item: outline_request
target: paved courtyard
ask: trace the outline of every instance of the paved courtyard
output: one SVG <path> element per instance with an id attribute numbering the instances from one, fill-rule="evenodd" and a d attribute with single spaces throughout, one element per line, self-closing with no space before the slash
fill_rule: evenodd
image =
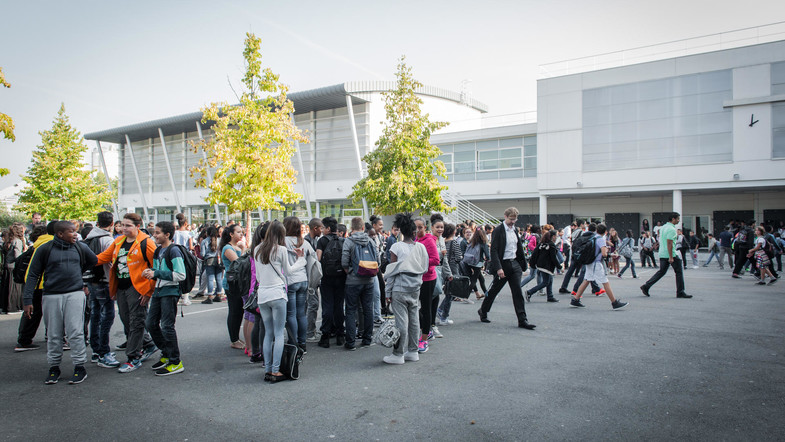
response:
<path id="1" fill-rule="evenodd" d="M 2 437 L 8 440 L 424 440 L 781 440 L 785 430 L 785 282 L 773 286 L 755 287 L 750 276 L 734 281 L 728 272 L 713 267 L 686 271 L 687 289 L 694 299 L 676 299 L 672 272 L 651 290 L 652 298 L 643 297 L 638 287 L 654 270 L 640 270 L 640 279 L 611 279 L 615 292 L 631 304 L 623 311 L 611 311 L 607 297 L 585 296 L 586 310 L 570 309 L 568 295 L 556 295 L 562 302 L 552 305 L 537 295 L 525 306 L 536 331 L 517 329 L 508 288 L 504 290 L 490 314 L 491 324 L 479 323 L 475 305 L 453 304 L 454 325 L 440 328 L 446 337 L 436 340 L 419 362 L 387 367 L 380 359 L 390 351 L 378 345 L 349 352 L 339 348 L 322 349 L 310 343 L 300 379 L 272 385 L 262 382 L 263 368 L 228 346 L 225 304 L 188 306 L 176 322 L 186 372 L 163 378 L 154 376 L 148 364 L 129 375 L 88 364 L 89 378 L 81 385 L 43 385 L 47 369 L 45 350 L 13 353 L 19 315 L 0 316 L 0 369 L 6 378 L 0 385 L 3 420 Z M 118 317 L 112 332 L 112 345 L 124 341 Z M 67 352 L 62 366 L 65 378 L 72 372 Z M 35 341 L 43 344 L 43 325 Z"/>

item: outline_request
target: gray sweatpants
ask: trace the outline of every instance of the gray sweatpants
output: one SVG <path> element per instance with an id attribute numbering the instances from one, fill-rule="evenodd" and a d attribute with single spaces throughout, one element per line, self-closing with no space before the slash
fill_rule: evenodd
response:
<path id="1" fill-rule="evenodd" d="M 400 332 L 400 338 L 393 348 L 393 354 L 397 356 L 403 355 L 405 351 L 412 352 L 417 352 L 420 334 L 419 313 L 419 301 L 420 289 L 412 292 L 407 292 L 393 291 L 391 298 L 391 305 L 393 313 L 395 317 L 396 325 Z"/>
<path id="2" fill-rule="evenodd" d="M 71 358 L 75 366 L 86 364 L 86 348 L 84 332 L 84 316 L 86 300 L 86 295 L 82 290 L 63 294 L 43 294 L 42 301 L 43 318 L 47 331 L 47 359 L 50 367 L 60 365 L 63 354 L 63 343 L 64 331 L 71 348 Z"/>

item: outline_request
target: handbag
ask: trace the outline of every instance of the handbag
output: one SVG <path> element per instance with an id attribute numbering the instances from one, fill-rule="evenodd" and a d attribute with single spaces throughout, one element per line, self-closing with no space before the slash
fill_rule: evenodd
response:
<path id="1" fill-rule="evenodd" d="M 281 373 L 285 375 L 288 379 L 295 380 L 299 379 L 300 375 L 299 371 L 299 367 L 302 362 L 303 352 L 298 346 L 292 344 L 286 343 L 282 352 L 280 368 L 279 369 Z"/>
<path id="2" fill-rule="evenodd" d="M 470 278 L 466 276 L 457 276 L 453 275 L 453 279 L 447 283 L 448 289 L 448 293 L 452 296 L 464 299 L 468 299 L 471 293 L 471 289 Z"/>
<path id="3" fill-rule="evenodd" d="M 394 346 L 398 341 L 400 337 L 400 330 L 396 327 L 394 319 L 386 319 L 379 327 L 373 337 L 373 341 L 385 347 L 390 348 Z"/>

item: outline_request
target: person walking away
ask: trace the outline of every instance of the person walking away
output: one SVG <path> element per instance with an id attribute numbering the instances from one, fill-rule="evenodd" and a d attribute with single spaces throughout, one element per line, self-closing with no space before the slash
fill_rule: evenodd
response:
<path id="1" fill-rule="evenodd" d="M 393 244 L 389 250 L 390 254 L 390 261 L 385 275 L 386 281 L 386 293 L 395 317 L 396 326 L 400 333 L 400 339 L 394 344 L 392 354 L 382 358 L 385 363 L 397 365 L 403 364 L 407 361 L 419 361 L 419 345 L 420 331 L 418 306 L 421 287 L 423 283 L 422 276 L 429 268 L 430 257 L 424 245 L 415 241 L 416 226 L 410 213 L 402 213 L 395 216 L 395 225 L 400 229 L 403 239 Z"/>
<path id="2" fill-rule="evenodd" d="M 720 251 L 719 245 L 712 233 L 707 233 L 708 243 L 708 249 L 710 254 L 703 267 L 708 267 L 710 262 L 716 257 L 717 259 L 719 256 L 719 249 Z M 722 263 L 718 261 L 721 268 Z"/>
<path id="3" fill-rule="evenodd" d="M 83 243 L 77 241 L 76 227 L 71 223 L 66 221 L 59 221 L 54 225 L 55 238 L 37 249 L 31 260 L 23 294 L 24 314 L 31 318 L 33 311 L 32 303 L 35 289 L 45 273 L 42 303 L 44 320 L 47 330 L 47 361 L 50 369 L 44 383 L 49 384 L 57 383 L 61 374 L 60 365 L 62 359 L 64 331 L 71 346 L 71 356 L 74 366 L 74 372 L 68 383 L 75 384 L 83 382 L 87 377 L 87 372 L 84 366 L 87 361 L 84 328 L 85 293 L 82 277 L 83 270 L 94 267 L 97 261 L 95 254 Z"/>
<path id="4" fill-rule="evenodd" d="M 318 240 L 316 253 L 318 259 L 322 266 L 323 275 L 320 287 L 322 298 L 322 314 L 321 337 L 318 346 L 324 348 L 329 348 L 329 339 L 334 336 L 336 340 L 336 345 L 341 346 L 345 345 L 344 312 L 344 293 L 346 281 L 346 274 L 341 264 L 344 239 L 337 234 L 338 223 L 334 217 L 324 217 L 322 221 L 324 235 Z"/>
<path id="5" fill-rule="evenodd" d="M 175 325 L 178 300 L 181 294 L 179 281 L 185 281 L 186 275 L 185 261 L 180 248 L 171 246 L 175 231 L 174 224 L 168 221 L 161 221 L 156 224 L 154 230 L 154 238 L 159 247 L 155 253 L 153 269 L 145 269 L 142 273 L 143 277 L 155 282 L 155 288 L 150 301 L 149 311 L 146 320 L 146 326 L 156 346 L 161 349 L 161 359 L 151 366 L 156 376 L 166 376 L 179 373 L 185 370 L 181 360 Z"/>
<path id="6" fill-rule="evenodd" d="M 531 268 L 536 268 L 538 273 L 542 275 L 542 281 L 531 289 L 527 290 L 525 294 L 527 301 L 531 301 L 531 296 L 538 291 L 542 289 L 546 289 L 547 295 L 547 302 L 556 303 L 560 301 L 553 296 L 552 287 L 554 272 L 559 265 L 559 261 L 557 255 L 558 251 L 553 241 L 552 231 L 546 231 L 543 235 L 539 244 L 533 253 L 530 259 Z"/>
<path id="7" fill-rule="evenodd" d="M 754 231 L 752 227 L 755 225 L 755 220 L 750 220 L 749 226 L 742 223 L 741 227 L 736 237 L 735 246 L 735 265 L 732 273 L 732 277 L 737 279 L 741 277 L 742 271 L 748 260 L 749 252 L 754 246 Z"/>
<path id="8" fill-rule="evenodd" d="M 659 252 L 660 268 L 640 289 L 645 296 L 650 296 L 649 290 L 655 284 L 667 273 L 669 267 L 673 268 L 676 279 L 676 297 L 688 299 L 693 297 L 686 293 L 683 275 L 683 265 L 680 261 L 679 255 L 676 251 L 676 243 L 678 236 L 676 227 L 680 220 L 680 213 L 674 212 L 669 215 L 669 220 L 660 230 L 660 243 Z"/>
<path id="9" fill-rule="evenodd" d="M 215 302 L 221 302 L 220 292 L 218 282 L 222 269 L 219 256 L 220 252 L 218 245 L 220 236 L 218 228 L 211 226 L 207 228 L 206 236 L 201 242 L 200 249 L 203 259 L 204 274 L 207 282 L 207 297 L 201 304 L 211 304 Z"/>
<path id="10" fill-rule="evenodd" d="M 628 303 L 616 298 L 609 283 L 603 261 L 609 252 L 607 247 L 605 235 L 607 228 L 604 224 L 598 224 L 596 229 L 594 253 L 595 257 L 594 261 L 590 264 L 585 265 L 585 273 L 584 280 L 571 300 L 570 306 L 575 307 L 583 308 L 586 306 L 581 302 L 582 294 L 592 281 L 602 285 L 607 295 L 613 310 L 618 310 L 628 305 Z"/>
<path id="11" fill-rule="evenodd" d="M 618 278 L 622 278 L 623 273 L 630 267 L 634 279 L 637 278 L 634 261 L 632 258 L 633 254 L 633 234 L 631 230 L 626 230 L 626 237 L 623 239 L 618 247 L 618 252 L 620 256 L 624 258 L 626 262 L 624 267 L 622 269 L 618 274 Z"/>
<path id="12" fill-rule="evenodd" d="M 363 316 L 362 327 L 362 346 L 370 346 L 372 342 L 373 324 L 373 279 L 375 275 L 360 274 L 360 261 L 376 262 L 375 249 L 370 243 L 370 239 L 366 232 L 362 218 L 354 217 L 351 222 L 351 234 L 345 238 L 342 249 L 341 260 L 341 265 L 346 275 L 345 290 L 345 328 L 346 334 L 344 348 L 348 350 L 356 350 L 355 342 L 358 336 L 357 331 L 357 321 L 358 307 L 361 307 Z"/>

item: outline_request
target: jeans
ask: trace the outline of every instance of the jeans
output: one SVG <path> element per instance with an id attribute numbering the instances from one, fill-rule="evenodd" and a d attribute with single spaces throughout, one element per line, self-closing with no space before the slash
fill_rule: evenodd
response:
<path id="1" fill-rule="evenodd" d="M 222 268 L 217 265 L 210 266 L 204 266 L 207 283 L 207 295 L 214 295 L 219 293 L 219 288 L 218 281 L 222 272 Z"/>
<path id="2" fill-rule="evenodd" d="M 642 249 L 640 253 L 641 253 L 641 266 L 644 267 L 648 264 L 647 263 L 654 267 L 655 265 L 654 251 L 650 250 Z"/>
<path id="3" fill-rule="evenodd" d="M 542 281 L 541 277 L 538 277 L 538 272 L 536 268 L 535 267 L 531 267 L 529 275 L 526 278 L 521 281 L 520 286 L 523 287 L 530 282 L 536 277 L 538 278 L 537 280 L 538 284 Z"/>
<path id="4" fill-rule="evenodd" d="M 673 262 L 671 264 L 667 258 L 660 258 L 660 269 L 642 286 L 649 289 L 667 273 L 669 267 L 672 267 L 676 275 L 677 296 L 682 294 L 686 294 L 683 276 L 683 267 L 680 259 L 679 259 L 674 256 Z"/>
<path id="5" fill-rule="evenodd" d="M 569 266 L 564 276 L 560 289 L 566 290 L 573 275 L 575 274 L 576 270 L 580 271 L 581 265 L 574 260 Z"/>
<path id="6" fill-rule="evenodd" d="M 265 371 L 268 373 L 274 373 L 279 372 L 284 345 L 287 310 L 287 300 L 282 298 L 259 304 L 259 308 L 264 327 L 266 331 L 263 342 L 263 355 L 265 363 Z"/>
<path id="7" fill-rule="evenodd" d="M 527 317 L 520 282 L 522 271 L 520 264 L 514 260 L 502 260 L 501 267 L 506 277 L 500 278 L 495 272 L 493 282 L 487 296 L 483 301 L 480 311 L 486 314 L 489 312 L 495 299 L 505 284 L 509 284 L 514 307 L 519 324 L 527 321 Z"/>
<path id="8" fill-rule="evenodd" d="M 307 320 L 307 331 L 306 333 L 308 339 L 314 336 L 316 328 L 316 322 L 319 306 L 319 287 L 312 289 L 308 289 L 307 294 L 307 308 L 306 312 Z"/>
<path id="9" fill-rule="evenodd" d="M 346 308 L 345 321 L 346 339 L 345 341 L 347 346 L 354 346 L 357 334 L 356 325 L 356 319 L 358 306 L 362 305 L 362 312 L 364 317 L 362 334 L 363 344 L 370 344 L 372 339 L 373 327 L 372 311 L 373 283 L 369 282 L 365 285 L 345 285 L 345 298 Z"/>
<path id="10" fill-rule="evenodd" d="M 176 365 L 180 363 L 180 355 L 177 337 L 175 329 L 175 322 L 177 311 L 177 304 L 180 296 L 159 296 L 151 298 L 149 305 L 149 311 L 146 320 L 146 327 L 150 334 L 154 343 L 162 351 L 162 357 L 169 359 L 169 364 Z"/>
<path id="11" fill-rule="evenodd" d="M 93 283 L 88 284 L 89 292 L 89 301 L 91 308 L 90 335 L 90 343 L 93 353 L 103 356 L 111 351 L 109 344 L 110 333 L 115 317 L 115 302 L 109 295 L 108 283 Z"/>
<path id="12" fill-rule="evenodd" d="M 727 254 L 729 267 L 733 268 L 734 264 L 733 263 L 733 250 L 729 247 L 720 247 L 720 250 L 718 258 L 719 265 L 721 269 L 724 269 L 723 261 L 726 254 Z"/>
<path id="13" fill-rule="evenodd" d="M 18 333 L 18 345 L 24 346 L 32 344 L 34 338 L 40 325 L 43 316 L 42 307 L 42 300 L 43 290 L 39 289 L 35 289 L 32 304 L 34 308 L 30 319 L 24 314 L 21 316 Z"/>
<path id="14" fill-rule="evenodd" d="M 373 284 L 373 318 L 375 322 L 382 322 L 381 309 L 381 300 L 379 278 L 372 278 Z"/>
<path id="15" fill-rule="evenodd" d="M 716 257 L 717 257 L 717 261 L 719 262 L 719 254 L 712 250 L 705 264 L 704 263 L 704 267 L 709 265 L 710 262 Z"/>
<path id="16" fill-rule="evenodd" d="M 453 297 L 447 288 L 450 286 L 448 284 L 445 289 L 445 294 L 444 298 L 441 303 L 438 307 L 437 312 L 437 316 L 440 320 L 445 321 L 448 319 L 450 313 L 452 301 L 453 301 Z"/>
<path id="17" fill-rule="evenodd" d="M 264 342 L 265 332 L 263 321 L 260 314 L 254 313 L 254 326 L 252 330 L 251 347 L 253 355 L 257 355 L 262 354 L 262 343 Z"/>
<path id="18" fill-rule="evenodd" d="M 397 356 L 401 356 L 406 352 L 418 352 L 418 345 L 420 328 L 419 321 L 419 291 L 410 292 L 405 292 L 393 291 L 391 295 L 391 308 L 395 318 L 396 326 L 400 333 L 400 337 L 393 347 L 393 354 Z"/>
<path id="19" fill-rule="evenodd" d="M 637 278 L 637 274 L 636 274 L 634 261 L 631 256 L 629 257 L 624 257 L 626 261 L 625 265 L 619 273 L 619 276 L 623 275 L 623 273 L 628 269 L 626 268 L 631 267 L 631 271 L 633 276 L 633 278 Z"/>
<path id="20" fill-rule="evenodd" d="M 544 289 L 545 287 L 548 299 L 553 297 L 552 288 L 553 279 L 553 275 L 545 272 L 537 271 L 539 283 L 531 289 L 526 291 L 528 296 L 529 293 L 535 293 L 539 290 Z"/>
<path id="21" fill-rule="evenodd" d="M 322 321 L 321 330 L 323 339 L 328 338 L 332 335 L 340 336 L 344 336 L 344 298 L 345 278 L 340 278 L 324 277 L 321 282 L 320 286 L 322 307 Z"/>
<path id="22" fill-rule="evenodd" d="M 296 344 L 302 345 L 306 343 L 306 332 L 307 328 L 306 313 L 307 285 L 307 281 L 288 284 L 287 297 L 288 297 L 287 308 L 287 326 L 289 329 L 289 335 L 297 340 Z"/>

